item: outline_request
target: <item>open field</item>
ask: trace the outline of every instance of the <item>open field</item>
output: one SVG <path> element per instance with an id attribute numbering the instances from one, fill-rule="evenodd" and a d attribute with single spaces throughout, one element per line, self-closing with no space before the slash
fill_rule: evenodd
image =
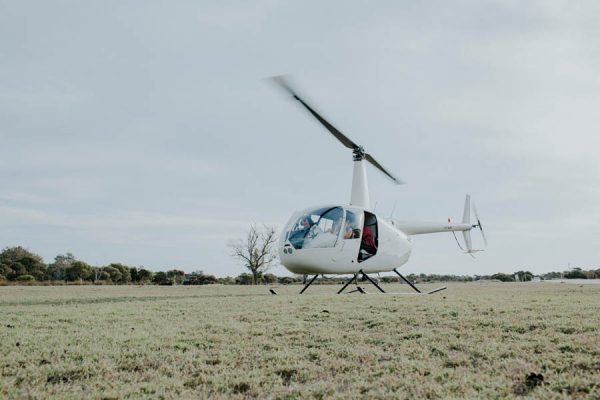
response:
<path id="1" fill-rule="evenodd" d="M 212 286 L 195 287 L 75 286 L 63 287 L 0 287 L 0 398 L 245 398 L 249 397 L 274 398 L 448 398 L 497 398 L 531 396 L 538 398 L 600 398 L 600 285 L 470 283 L 450 285 L 448 290 L 431 296 L 335 295 L 338 286 L 313 286 L 302 296 L 296 294 L 301 286 L 279 286 L 279 296 L 268 295 L 266 287 Z M 545 381 L 539 386 L 525 379 L 530 372 L 541 373 Z M 387 290 L 407 291 L 406 285 L 386 285 Z M 362 285 L 374 294 L 374 287 Z"/>

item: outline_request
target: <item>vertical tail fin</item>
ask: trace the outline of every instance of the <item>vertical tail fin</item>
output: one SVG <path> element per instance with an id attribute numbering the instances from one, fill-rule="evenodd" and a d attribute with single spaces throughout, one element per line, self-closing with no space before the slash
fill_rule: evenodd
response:
<path id="1" fill-rule="evenodd" d="M 465 224 L 470 224 L 470 211 L 471 207 L 470 202 L 470 196 L 471 195 L 467 194 L 465 200 L 463 216 L 462 223 Z M 472 252 L 472 243 L 470 233 L 470 231 L 462 231 L 463 237 L 464 238 L 465 246 L 468 252 Z"/>
<path id="2" fill-rule="evenodd" d="M 463 216 L 462 223 L 466 224 L 470 224 L 470 196 L 471 195 L 467 194 L 465 200 Z"/>

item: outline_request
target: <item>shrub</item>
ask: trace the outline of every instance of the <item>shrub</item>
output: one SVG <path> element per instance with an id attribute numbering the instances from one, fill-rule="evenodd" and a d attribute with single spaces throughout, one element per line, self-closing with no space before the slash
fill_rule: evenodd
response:
<path id="1" fill-rule="evenodd" d="M 30 282 L 35 281 L 35 280 L 34 276 L 30 275 L 21 275 L 15 278 L 16 281 L 25 282 Z"/>
<path id="2" fill-rule="evenodd" d="M 254 283 L 254 280 L 252 275 L 248 273 L 242 273 L 235 279 L 236 283 L 236 284 L 245 285 L 250 285 Z"/>
<path id="3" fill-rule="evenodd" d="M 295 279 L 291 277 L 285 276 L 287 277 L 282 277 L 278 278 L 279 283 L 284 285 L 291 284 L 295 283 Z"/>
<path id="4" fill-rule="evenodd" d="M 231 277 L 226 277 L 222 278 L 218 278 L 216 282 L 224 285 L 232 285 L 236 283 L 235 279 Z"/>

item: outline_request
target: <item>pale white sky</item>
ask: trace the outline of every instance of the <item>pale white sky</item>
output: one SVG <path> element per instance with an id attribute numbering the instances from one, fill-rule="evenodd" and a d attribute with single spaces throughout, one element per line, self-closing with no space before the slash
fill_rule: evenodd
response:
<path id="1" fill-rule="evenodd" d="M 417 237 L 411 260 L 403 267 L 406 272 L 481 274 L 526 268 L 538 273 L 573 265 L 598 268 L 600 252 L 600 167 L 598 160 L 600 113 L 600 3 L 594 1 L 324 2 L 234 1 L 212 2 L 102 1 L 0 1 L 0 246 L 24 245 L 51 261 L 55 255 L 69 251 L 93 265 L 122 262 L 156 270 L 177 267 L 189 271 L 200 269 L 218 275 L 238 275 L 242 267 L 228 256 L 227 242 L 241 235 L 252 221 L 283 225 L 295 209 L 322 203 L 349 202 L 352 156 L 291 100 L 263 80 L 281 73 L 291 74 L 300 91 L 337 127 L 408 184 L 396 187 L 369 167 L 371 194 L 378 211 L 388 215 L 396 202 L 397 218 L 434 220 L 459 219 L 465 192 L 471 193 L 478 206 L 491 246 L 475 260 L 459 252 L 450 234 Z"/>

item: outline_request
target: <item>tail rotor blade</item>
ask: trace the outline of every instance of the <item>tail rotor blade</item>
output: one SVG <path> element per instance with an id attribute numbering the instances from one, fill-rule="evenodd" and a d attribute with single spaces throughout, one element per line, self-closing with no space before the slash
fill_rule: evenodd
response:
<path id="1" fill-rule="evenodd" d="M 473 203 L 472 206 L 473 207 L 473 211 L 477 220 L 477 225 L 479 228 L 485 245 L 487 248 L 488 242 L 486 236 L 479 218 L 477 209 L 475 203 Z"/>

